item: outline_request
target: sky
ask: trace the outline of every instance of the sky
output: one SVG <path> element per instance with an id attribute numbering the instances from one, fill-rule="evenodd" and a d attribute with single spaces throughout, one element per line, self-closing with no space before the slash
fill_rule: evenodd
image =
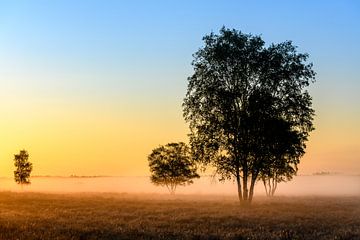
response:
<path id="1" fill-rule="evenodd" d="M 83 175 L 140 176 L 149 175 L 147 157 L 153 148 L 169 142 L 187 141 L 188 127 L 182 116 L 182 101 L 186 93 L 187 79 L 193 72 L 191 64 L 193 53 L 203 46 L 202 37 L 211 32 L 217 32 L 223 26 L 262 36 L 267 44 L 292 40 L 300 52 L 307 52 L 317 74 L 315 83 L 309 88 L 316 114 L 314 123 L 316 129 L 310 136 L 306 152 L 299 166 L 299 174 L 308 174 L 324 171 L 352 174 L 360 174 L 360 28 L 360 3 L 356 1 L 192 1 L 84 1 L 0 1 L 0 176 L 13 176 L 13 155 L 22 149 L 26 149 L 34 166 L 33 175 L 67 176 L 72 174 Z"/>

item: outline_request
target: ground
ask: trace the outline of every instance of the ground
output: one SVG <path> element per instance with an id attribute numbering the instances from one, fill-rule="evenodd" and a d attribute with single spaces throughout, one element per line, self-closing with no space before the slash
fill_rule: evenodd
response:
<path id="1" fill-rule="evenodd" d="M 360 197 L 277 197 L 270 199 L 263 197 L 257 197 L 250 208 L 240 207 L 236 198 L 231 196 L 189 195 L 167 196 L 169 195 L 95 193 L 71 194 L 57 194 L 0 192 L 0 239 L 148 239 L 317 239 L 360 239 Z"/>

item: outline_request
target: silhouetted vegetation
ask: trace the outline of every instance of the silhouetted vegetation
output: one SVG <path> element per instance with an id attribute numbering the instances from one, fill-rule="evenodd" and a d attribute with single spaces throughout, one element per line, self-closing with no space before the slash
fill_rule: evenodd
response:
<path id="1" fill-rule="evenodd" d="M 16 170 L 14 172 L 14 176 L 15 182 L 22 185 L 25 184 L 30 184 L 30 175 L 33 167 L 31 162 L 29 162 L 29 155 L 27 151 L 25 150 L 21 150 L 19 153 L 14 155 L 14 164 L 16 168 Z"/>
<path id="2" fill-rule="evenodd" d="M 31 193 L 18 193 L 0 192 L 1 213 L 0 218 L 0 239 L 12 240 L 19 239 L 55 239 L 59 240 L 102 239 L 226 239 L 285 240 L 303 240 L 307 239 L 328 240 L 342 239 L 351 240 L 360 239 L 360 199 L 356 197 L 317 197 L 275 198 L 271 200 L 259 197 L 253 203 L 250 209 L 240 208 L 235 197 L 213 196 L 198 196 L 180 195 L 176 196 L 160 195 L 102 194 L 64 194 L 58 195 Z"/>
<path id="3" fill-rule="evenodd" d="M 313 175 L 320 176 L 322 176 L 335 175 L 340 174 L 336 172 L 322 171 L 321 172 L 317 172 L 313 173 Z"/>
<path id="4" fill-rule="evenodd" d="M 193 183 L 193 178 L 199 178 L 199 176 L 196 172 L 197 168 L 191 158 L 189 148 L 185 143 L 181 142 L 177 143 L 171 143 L 155 148 L 152 152 L 148 157 L 149 165 L 151 174 L 151 182 L 157 185 L 166 186 L 171 194 L 174 194 L 177 186 L 182 185 L 189 184 Z"/>
<path id="5" fill-rule="evenodd" d="M 297 172 L 297 165 L 305 152 L 303 142 L 305 140 L 300 137 L 298 132 L 292 130 L 286 121 L 273 121 L 269 125 L 263 132 L 269 136 L 265 137 L 269 140 L 268 145 L 271 149 L 266 150 L 271 154 L 267 155 L 268 159 L 264 159 L 264 163 L 259 173 L 258 178 L 261 179 L 264 185 L 267 196 L 274 196 L 278 183 L 284 181 L 290 181 Z M 262 136 L 256 136 L 260 138 Z"/>
<path id="6" fill-rule="evenodd" d="M 315 73 L 312 69 L 312 64 L 306 63 L 308 54 L 298 53 L 290 41 L 271 45 L 267 47 L 261 37 L 243 33 L 236 30 L 230 30 L 223 27 L 219 35 L 212 33 L 204 37 L 204 46 L 195 53 L 193 62 L 194 74 L 188 78 L 188 89 L 183 103 L 184 111 L 184 116 L 190 127 L 190 143 L 195 160 L 205 165 L 214 167 L 221 180 L 234 179 L 237 183 L 239 202 L 251 202 L 253 196 L 255 183 L 260 177 L 277 181 L 288 179 L 296 172 L 300 157 L 303 156 L 309 134 L 314 129 L 312 123 L 314 112 L 311 106 L 311 97 L 306 89 L 310 83 L 314 81 Z"/>
<path id="7" fill-rule="evenodd" d="M 277 163 L 277 160 L 275 160 L 275 164 L 276 166 L 265 169 L 259 174 L 260 178 L 264 185 L 265 189 L 266 195 L 270 197 L 274 196 L 277 186 L 278 183 L 286 181 L 290 181 L 296 173 L 297 169 L 296 165 L 292 166 L 286 162 L 281 162 Z"/>

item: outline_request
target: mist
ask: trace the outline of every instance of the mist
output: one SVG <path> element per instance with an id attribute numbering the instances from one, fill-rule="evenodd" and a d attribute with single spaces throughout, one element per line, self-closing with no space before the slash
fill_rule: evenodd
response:
<path id="1" fill-rule="evenodd" d="M 166 187 L 156 186 L 152 184 L 147 176 L 142 176 L 138 177 L 32 177 L 31 184 L 22 188 L 14 182 L 13 178 L 0 178 L 0 191 L 15 191 L 65 193 L 88 192 L 140 193 L 149 193 L 168 194 Z M 309 175 L 295 176 L 292 181 L 278 184 L 276 196 L 327 195 L 332 195 L 336 196 L 345 195 L 360 195 L 360 175 L 329 175 L 323 176 Z M 213 178 L 208 176 L 204 176 L 199 179 L 195 180 L 192 185 L 184 186 L 179 186 L 176 191 L 177 194 L 204 194 L 227 195 L 237 195 L 236 185 L 233 181 L 219 182 Z M 264 187 L 262 182 L 257 182 L 255 189 L 255 195 L 265 195 Z"/>

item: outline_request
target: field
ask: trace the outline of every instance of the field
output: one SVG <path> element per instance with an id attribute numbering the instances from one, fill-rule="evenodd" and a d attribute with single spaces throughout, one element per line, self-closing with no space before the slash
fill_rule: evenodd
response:
<path id="1" fill-rule="evenodd" d="M 318 239 L 360 239 L 360 197 L 281 197 L 270 199 L 263 197 L 257 197 L 251 207 L 247 208 L 240 207 L 235 197 L 227 196 L 203 195 L 184 195 L 172 196 L 160 194 L 120 194 L 108 193 L 104 194 L 96 193 L 57 194 L 0 192 L 0 239 Z"/>

